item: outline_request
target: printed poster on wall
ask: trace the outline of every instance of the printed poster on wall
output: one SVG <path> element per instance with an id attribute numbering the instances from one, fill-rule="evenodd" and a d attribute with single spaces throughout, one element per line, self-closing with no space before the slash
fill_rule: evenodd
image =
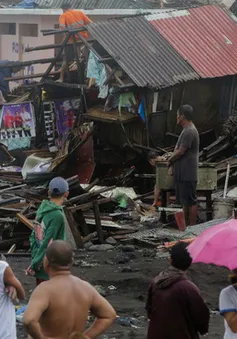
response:
<path id="1" fill-rule="evenodd" d="M 3 106 L 1 113 L 1 117 L 0 140 L 14 139 L 24 137 L 35 137 L 35 126 L 33 106 L 30 102 L 25 103 L 17 104 L 7 104 Z"/>
<path id="2" fill-rule="evenodd" d="M 69 100 L 55 100 L 54 103 L 56 119 L 57 129 L 60 137 L 61 137 L 65 134 L 71 129 L 72 129 L 76 118 L 80 103 L 80 99 L 71 99 Z"/>

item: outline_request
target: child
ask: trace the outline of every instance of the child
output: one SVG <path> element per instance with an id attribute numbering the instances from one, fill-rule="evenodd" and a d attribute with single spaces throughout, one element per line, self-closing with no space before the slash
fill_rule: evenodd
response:
<path id="1" fill-rule="evenodd" d="M 69 186 L 67 181 L 61 177 L 57 177 L 52 180 L 49 185 L 49 196 L 50 200 L 43 200 L 37 212 L 35 224 L 35 228 L 30 237 L 31 253 L 32 260 L 30 266 L 27 271 L 27 274 L 36 276 L 36 284 L 39 285 L 40 283 L 49 279 L 47 274 L 44 270 L 43 265 L 43 259 L 45 255 L 45 251 L 52 241 L 57 240 L 65 240 L 66 236 L 65 231 L 65 221 L 62 207 L 69 194 Z"/>

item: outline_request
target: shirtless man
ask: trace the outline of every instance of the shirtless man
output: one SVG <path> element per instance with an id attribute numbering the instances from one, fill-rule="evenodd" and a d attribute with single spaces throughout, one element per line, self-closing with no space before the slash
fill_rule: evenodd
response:
<path id="1" fill-rule="evenodd" d="M 109 328 L 116 317 L 116 313 L 110 304 L 88 283 L 72 275 L 70 271 L 73 259 L 73 254 L 71 246 L 65 241 L 58 240 L 53 242 L 47 249 L 44 261 L 44 267 L 49 276 L 50 280 L 39 285 L 33 292 L 24 315 L 24 324 L 29 335 L 34 339 L 92 339 L 96 338 Z M 90 328 L 85 330 L 89 312 L 90 310 L 96 319 Z"/>

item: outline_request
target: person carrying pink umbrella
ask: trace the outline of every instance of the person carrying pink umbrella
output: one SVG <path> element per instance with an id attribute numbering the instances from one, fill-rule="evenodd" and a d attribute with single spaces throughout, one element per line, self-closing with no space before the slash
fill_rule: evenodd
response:
<path id="1" fill-rule="evenodd" d="M 194 263 L 200 262 L 208 264 L 214 264 L 218 266 L 224 266 L 232 270 L 232 274 L 230 276 L 231 285 L 221 291 L 219 301 L 220 314 L 224 317 L 225 329 L 224 339 L 237 339 L 237 219 L 231 219 L 223 223 L 211 227 L 205 231 L 195 239 L 188 249 Z"/>

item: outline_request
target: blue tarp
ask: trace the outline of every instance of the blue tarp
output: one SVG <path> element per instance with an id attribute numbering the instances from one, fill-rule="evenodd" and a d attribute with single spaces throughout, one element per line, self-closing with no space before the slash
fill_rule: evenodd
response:
<path id="1" fill-rule="evenodd" d="M 17 8 L 32 9 L 36 8 L 37 6 L 37 5 L 34 0 L 25 0 L 16 5 L 14 7 Z M 13 7 L 13 6 L 10 6 L 12 7 Z"/>

